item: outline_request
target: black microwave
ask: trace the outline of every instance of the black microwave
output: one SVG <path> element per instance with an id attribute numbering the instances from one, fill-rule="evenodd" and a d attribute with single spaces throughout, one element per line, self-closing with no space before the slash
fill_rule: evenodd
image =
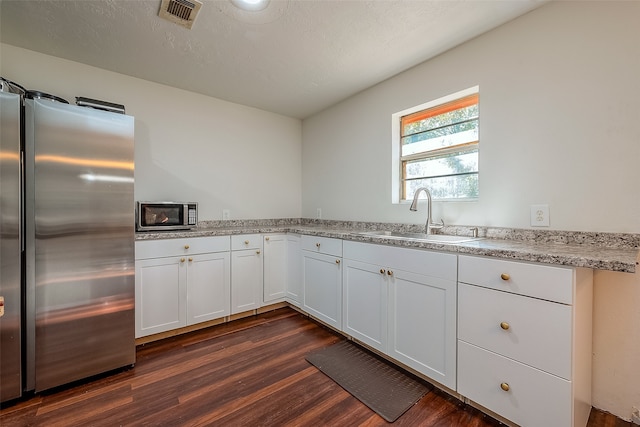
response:
<path id="1" fill-rule="evenodd" d="M 169 202 L 148 202 L 138 201 L 136 204 L 136 231 L 143 231 L 187 230 L 197 227 L 197 203 Z"/>

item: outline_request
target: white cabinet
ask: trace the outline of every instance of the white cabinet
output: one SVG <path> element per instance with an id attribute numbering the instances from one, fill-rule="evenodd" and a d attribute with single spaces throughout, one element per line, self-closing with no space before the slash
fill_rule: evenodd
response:
<path id="1" fill-rule="evenodd" d="M 436 381 L 455 390 L 456 384 L 456 255 L 437 252 L 345 241 L 344 246 L 343 307 L 343 331 Z"/>
<path id="2" fill-rule="evenodd" d="M 389 355 L 401 362 L 453 390 L 456 388 L 456 283 L 453 277 L 445 278 L 400 270 L 395 270 L 390 290 Z M 446 259 L 446 263 L 453 267 L 451 271 L 455 276 L 455 255 L 449 255 L 452 259 Z M 445 255 L 432 253 L 430 255 Z"/>
<path id="3" fill-rule="evenodd" d="M 136 338 L 158 333 L 229 315 L 229 290 L 230 284 L 229 237 L 203 237 L 188 239 L 173 239 L 136 242 Z"/>
<path id="4" fill-rule="evenodd" d="M 287 234 L 287 268 L 286 291 L 286 299 L 289 303 L 298 307 L 302 307 L 304 299 L 304 294 L 302 270 L 303 260 L 302 262 L 301 236 L 294 234 Z"/>
<path id="5" fill-rule="evenodd" d="M 262 306 L 263 294 L 263 267 L 262 244 L 262 235 L 258 234 L 253 234 L 249 235 L 235 235 L 231 237 L 231 314 L 235 314 L 260 308 Z"/>
<path id="6" fill-rule="evenodd" d="M 504 292 L 497 292 L 487 288 L 459 283 L 459 316 L 460 322 L 458 335 L 459 339 L 466 341 L 566 379 L 571 379 L 571 351 L 572 333 L 571 324 L 572 310 L 571 306 Z"/>
<path id="7" fill-rule="evenodd" d="M 458 393 L 521 426 L 549 425 L 582 427 L 586 425 L 591 407 L 591 348 L 592 270 L 550 266 L 469 256 L 459 256 L 458 339 Z"/>
<path id="8" fill-rule="evenodd" d="M 458 369 L 459 393 L 498 414 L 522 426 L 571 426 L 571 382 L 547 373 L 460 340 L 458 351 L 460 360 Z"/>
<path id="9" fill-rule="evenodd" d="M 230 261 L 229 251 L 215 253 L 211 253 L 189 256 L 187 260 L 187 326 L 223 317 L 229 315 Z"/>
<path id="10" fill-rule="evenodd" d="M 371 264 L 347 258 L 352 247 L 350 242 L 344 242 L 345 250 L 343 277 L 343 331 L 351 336 L 372 347 L 383 352 L 388 352 L 387 344 L 388 340 L 388 289 L 391 278 L 386 276 L 393 272 L 382 264 Z"/>
<path id="11" fill-rule="evenodd" d="M 136 338 L 186 326 L 186 276 L 185 259 L 178 257 L 169 257 L 165 258 L 135 260 L 135 282 L 136 286 L 135 293 L 136 304 L 135 309 L 136 317 L 135 322 Z"/>
<path id="12" fill-rule="evenodd" d="M 264 273 L 263 282 L 263 301 L 265 305 L 283 301 L 286 295 L 287 281 L 288 249 L 288 238 L 286 234 L 269 234 L 264 236 L 263 247 L 264 251 L 263 268 Z"/>
<path id="13" fill-rule="evenodd" d="M 303 308 L 306 312 L 329 325 L 340 330 L 342 326 L 342 241 L 338 239 L 303 235 L 301 239 L 302 267 L 304 301 Z"/>

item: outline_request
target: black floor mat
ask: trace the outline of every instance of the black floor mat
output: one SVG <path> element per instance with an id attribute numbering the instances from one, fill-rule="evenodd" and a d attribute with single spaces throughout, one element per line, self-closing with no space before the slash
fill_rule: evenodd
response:
<path id="1" fill-rule="evenodd" d="M 360 347 L 348 341 L 341 341 L 331 346 L 314 352 L 308 355 L 306 359 L 343 388 L 378 414 L 388 422 L 394 422 L 430 390 L 430 386 L 416 379 L 389 363 L 382 360 Z"/>

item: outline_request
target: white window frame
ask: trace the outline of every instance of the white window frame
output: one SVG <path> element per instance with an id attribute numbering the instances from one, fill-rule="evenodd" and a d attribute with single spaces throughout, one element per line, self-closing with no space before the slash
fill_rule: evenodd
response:
<path id="1" fill-rule="evenodd" d="M 399 112 L 392 114 L 392 124 L 391 128 L 392 134 L 392 192 L 391 196 L 393 204 L 410 203 L 410 201 L 401 199 L 402 172 L 401 149 L 401 118 L 419 111 L 431 108 L 468 96 L 479 93 L 479 86 L 475 86 L 460 91 Z M 467 199 L 439 199 L 443 201 L 453 200 L 457 201 L 464 200 L 477 200 L 469 198 Z"/>

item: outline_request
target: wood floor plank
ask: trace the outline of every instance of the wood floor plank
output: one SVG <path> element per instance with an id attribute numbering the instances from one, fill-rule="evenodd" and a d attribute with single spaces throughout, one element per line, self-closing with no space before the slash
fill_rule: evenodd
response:
<path id="1" fill-rule="evenodd" d="M 592 410 L 590 415 L 588 424 L 589 426 L 606 427 L 632 427 L 635 425 L 630 422 L 625 421 L 605 412 L 596 410 Z"/>
<path id="2" fill-rule="evenodd" d="M 339 386 L 305 360 L 306 354 L 337 342 L 342 337 L 294 310 L 283 308 L 274 311 L 141 345 L 137 349 L 137 360 L 134 368 L 90 379 L 3 405 L 0 409 L 0 426 L 31 426 L 194 426 L 203 425 L 226 426 L 343 426 L 376 427 L 389 425 L 386 421 Z M 428 393 L 393 424 L 399 427 L 489 427 L 500 426 L 499 422 L 453 397 L 435 389 Z M 587 427 L 630 427 L 631 423 L 625 422 L 609 414 L 593 410 Z"/>
<path id="3" fill-rule="evenodd" d="M 121 390 L 129 396 L 131 388 L 129 385 L 115 384 L 111 384 L 113 385 L 102 387 L 99 389 L 85 392 L 81 394 L 74 394 L 68 398 L 57 401 L 45 401 L 37 408 L 36 416 L 41 416 L 50 412 L 59 411 L 63 408 L 68 407 L 77 407 L 84 402 L 99 398 L 103 398 L 108 395 L 112 391 L 117 390 Z"/>
<path id="4" fill-rule="evenodd" d="M 336 393 L 330 388 L 316 381 L 317 376 L 325 375 L 315 370 L 312 376 L 302 381 L 297 381 L 288 385 L 282 392 L 271 394 L 255 404 L 262 406 L 263 415 L 257 420 L 259 424 L 266 425 L 305 425 L 298 421 L 296 423 L 296 415 L 310 413 L 318 406 L 316 402 L 323 402 L 328 401 L 330 406 L 322 406 L 327 409 L 349 396 L 345 393 Z M 236 423 L 236 419 L 229 417 L 227 420 L 233 424 Z M 245 414 L 239 414 L 243 418 L 237 418 L 237 422 L 246 417 Z M 257 412 L 251 408 L 253 413 Z"/>
<path id="5" fill-rule="evenodd" d="M 222 426 L 223 424 L 220 420 L 229 415 L 243 410 L 253 402 L 262 399 L 266 396 L 284 389 L 287 384 L 291 381 L 295 382 L 307 378 L 315 373 L 315 369 L 311 366 L 289 377 L 286 381 L 272 384 L 258 391 L 233 400 L 233 401 L 215 411 L 210 412 L 193 420 L 193 425 L 207 425 L 216 422 L 220 422 Z"/>
<path id="6" fill-rule="evenodd" d="M 215 382 L 202 387 L 180 397 L 180 401 L 183 403 L 198 397 L 203 394 L 216 393 L 224 393 L 230 396 L 235 388 L 245 390 L 256 389 L 260 390 L 265 385 L 267 385 L 272 377 L 278 378 L 282 377 L 283 370 L 291 367 L 292 375 L 299 370 L 298 366 L 292 365 L 296 357 L 300 358 L 302 353 L 310 347 L 301 347 L 301 348 L 287 355 L 284 359 L 268 360 L 262 360 L 258 361 L 256 366 L 250 367 L 240 367 L 233 371 L 233 375 L 224 374 L 220 374 Z"/>
<path id="7" fill-rule="evenodd" d="M 122 407 L 131 404 L 133 400 L 131 396 L 125 396 L 115 400 L 102 397 L 103 401 L 100 406 L 100 410 L 90 410 L 84 411 L 80 408 L 76 408 L 72 411 L 67 412 L 63 415 L 59 414 L 53 418 L 48 420 L 44 417 L 37 416 L 38 423 L 42 423 L 48 427 L 63 427 L 89 425 L 98 417 L 103 413 L 115 410 L 117 410 Z"/>
<path id="8" fill-rule="evenodd" d="M 172 366 L 163 368 L 160 376 L 155 369 L 136 377 L 131 383 L 134 389 L 176 379 L 183 378 L 188 373 L 190 374 L 203 368 L 217 365 L 217 370 L 228 371 L 232 366 L 243 363 L 246 358 L 259 356 L 264 352 L 263 347 L 272 346 L 275 342 L 300 333 L 311 326 L 306 325 L 299 331 L 280 332 L 276 330 L 273 334 L 266 330 L 262 329 L 262 338 L 260 342 L 245 338 L 226 339 L 223 343 L 213 343 L 208 347 L 190 348 L 190 352 L 183 352 L 176 349 L 175 357 L 168 357 L 164 363 L 168 362 Z"/>

